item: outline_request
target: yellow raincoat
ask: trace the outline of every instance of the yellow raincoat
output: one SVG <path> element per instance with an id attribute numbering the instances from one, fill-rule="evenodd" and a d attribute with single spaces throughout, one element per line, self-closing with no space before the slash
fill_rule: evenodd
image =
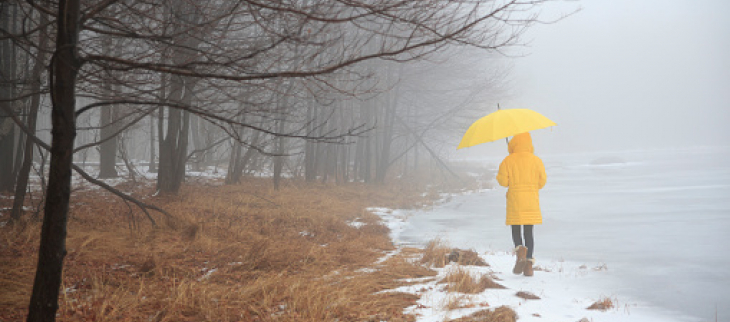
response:
<path id="1" fill-rule="evenodd" d="M 530 134 L 523 133 L 514 136 L 508 146 L 509 154 L 500 165 L 497 177 L 498 183 L 502 186 L 508 187 L 507 198 L 507 210 L 506 225 L 531 225 L 543 223 L 539 203 L 539 191 L 546 183 L 546 175 L 544 165 L 541 159 L 533 154 L 534 150 Z"/>

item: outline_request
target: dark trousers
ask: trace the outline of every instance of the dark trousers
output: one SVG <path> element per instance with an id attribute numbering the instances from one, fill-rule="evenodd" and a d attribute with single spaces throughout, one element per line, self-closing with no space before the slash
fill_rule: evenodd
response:
<path id="1" fill-rule="evenodd" d="M 520 245 L 524 245 L 528 250 L 527 254 L 527 258 L 533 258 L 534 243 L 533 232 L 533 225 L 523 225 L 525 226 L 517 225 L 512 225 L 512 236 L 515 247 Z M 525 244 L 523 244 L 522 239 L 522 234 L 521 229 L 524 226 L 524 234 Z"/>

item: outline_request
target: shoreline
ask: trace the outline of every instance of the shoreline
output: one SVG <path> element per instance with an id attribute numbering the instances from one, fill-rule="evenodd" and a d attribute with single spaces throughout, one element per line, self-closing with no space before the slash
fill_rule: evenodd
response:
<path id="1" fill-rule="evenodd" d="M 442 268 L 431 268 L 438 272 L 438 278 L 442 278 L 457 269 L 465 269 L 476 276 L 483 275 L 490 276 L 507 288 L 498 290 L 490 289 L 475 295 L 454 294 L 444 291 L 434 281 L 396 288 L 392 291 L 415 294 L 421 297 L 414 305 L 405 309 L 403 313 L 416 315 L 418 322 L 434 322 L 462 318 L 480 310 L 508 306 L 518 314 L 518 321 L 538 322 L 543 321 L 582 321 L 604 321 L 627 322 L 637 321 L 648 322 L 700 322 L 700 318 L 683 315 L 679 312 L 663 312 L 645 301 L 622 294 L 607 293 L 601 285 L 607 286 L 614 277 L 606 265 L 591 266 L 584 263 L 553 259 L 537 260 L 535 276 L 527 277 L 512 274 L 511 269 L 515 261 L 511 251 L 498 250 L 478 251 L 479 256 L 488 263 L 490 267 L 465 266 L 451 263 Z M 397 249 L 408 247 L 424 248 L 422 244 L 405 243 L 398 237 L 413 214 L 406 210 L 379 208 L 367 209 L 380 217 L 385 225 L 391 229 L 390 238 Z M 446 309 L 445 304 L 460 296 L 467 302 L 466 307 L 453 310 Z M 606 299 L 613 303 L 613 307 L 604 311 L 589 310 L 590 305 Z M 517 297 L 515 293 L 523 291 L 534 294 L 542 298 L 538 300 L 527 300 Z M 449 245 L 449 247 L 462 248 L 458 245 Z"/>

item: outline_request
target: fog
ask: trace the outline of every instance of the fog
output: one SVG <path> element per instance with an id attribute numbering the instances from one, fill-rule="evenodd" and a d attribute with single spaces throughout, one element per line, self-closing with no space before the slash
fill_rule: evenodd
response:
<path id="1" fill-rule="evenodd" d="M 592 0 L 579 2 L 568 1 L 554 4 L 543 12 L 542 20 L 554 20 L 579 8 L 577 12 L 555 23 L 535 25 L 523 38 L 529 45 L 512 50 L 511 96 L 500 103 L 503 108 L 530 108 L 543 113 L 558 124 L 555 128 L 536 131 L 533 135 L 537 154 L 591 151 L 606 151 L 726 145 L 730 136 L 730 57 L 730 2 L 718 0 L 691 1 L 627 0 Z M 492 143 L 455 152 L 453 157 L 470 157 L 505 153 L 505 145 Z M 496 106 L 485 106 L 484 115 L 496 110 Z"/>

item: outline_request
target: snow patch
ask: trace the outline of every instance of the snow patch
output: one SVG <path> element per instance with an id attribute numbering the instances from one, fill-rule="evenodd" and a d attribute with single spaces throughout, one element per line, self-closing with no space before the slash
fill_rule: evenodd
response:
<path id="1" fill-rule="evenodd" d="M 352 221 L 347 223 L 348 225 L 357 229 L 359 229 L 367 224 L 358 220 L 360 220 L 360 218 L 356 218 L 356 219 Z"/>

